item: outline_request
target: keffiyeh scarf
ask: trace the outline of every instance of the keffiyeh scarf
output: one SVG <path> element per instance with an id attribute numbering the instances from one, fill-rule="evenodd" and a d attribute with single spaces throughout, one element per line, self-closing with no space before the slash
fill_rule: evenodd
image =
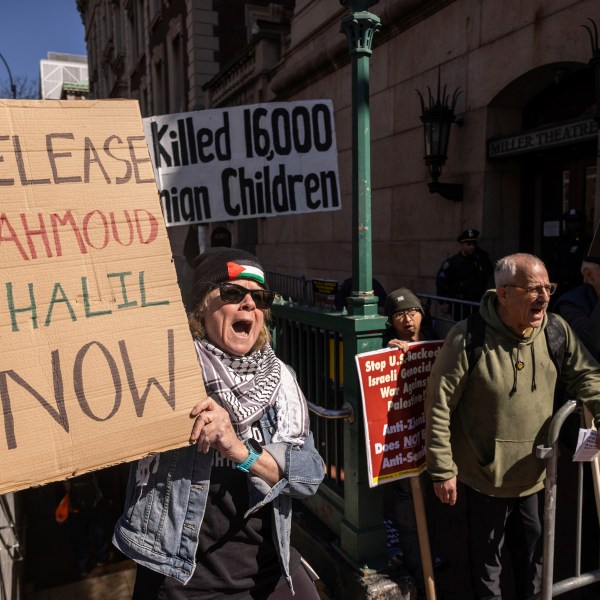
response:
<path id="1" fill-rule="evenodd" d="M 274 407 L 277 415 L 277 431 L 273 434 L 272 442 L 285 442 L 301 446 L 309 431 L 309 422 L 306 400 L 294 377 L 284 363 L 277 358 L 269 345 L 246 356 L 240 357 L 228 355 L 204 339 L 194 341 L 203 371 L 203 377 L 207 394 L 228 411 L 234 428 L 239 438 L 243 440 L 249 438 L 251 425 Z"/>

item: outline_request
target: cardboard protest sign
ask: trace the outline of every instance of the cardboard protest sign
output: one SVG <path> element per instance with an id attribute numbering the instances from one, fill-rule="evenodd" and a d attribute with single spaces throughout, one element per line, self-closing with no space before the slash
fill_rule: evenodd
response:
<path id="1" fill-rule="evenodd" d="M 338 158 L 332 104 L 330 100 L 269 103 L 157 116 L 144 119 L 144 126 L 150 149 L 165 220 L 167 226 L 328 211 L 341 209 L 337 162 Z"/>
<path id="2" fill-rule="evenodd" d="M 0 493 L 22 489 L 186 444 L 191 430 L 189 411 L 206 394 L 177 283 L 137 101 L 0 101 L 0 263 L 0 339 L 3 347 L 0 356 Z"/>
<path id="3" fill-rule="evenodd" d="M 409 343 L 409 350 L 405 353 L 397 349 L 386 349 L 358 354 L 356 360 L 362 394 L 369 476 L 369 485 L 372 487 L 406 477 L 417 475 L 425 469 L 425 433 L 424 392 L 431 367 L 443 342 L 439 341 Z"/>

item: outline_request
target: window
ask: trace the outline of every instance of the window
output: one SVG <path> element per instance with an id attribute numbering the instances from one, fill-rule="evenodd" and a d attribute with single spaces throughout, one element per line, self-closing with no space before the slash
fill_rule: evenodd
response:
<path id="1" fill-rule="evenodd" d="M 165 96 L 164 73 L 164 64 L 162 58 L 153 62 L 152 93 L 152 112 L 156 115 L 163 114 L 166 112 L 165 107 Z"/>
<path id="2" fill-rule="evenodd" d="M 169 67 L 168 71 L 170 76 L 169 87 L 169 108 L 171 112 L 181 112 L 185 110 L 184 87 L 184 75 L 183 71 L 184 67 L 181 45 L 182 46 L 181 35 L 178 34 L 171 39 L 169 57 Z"/>

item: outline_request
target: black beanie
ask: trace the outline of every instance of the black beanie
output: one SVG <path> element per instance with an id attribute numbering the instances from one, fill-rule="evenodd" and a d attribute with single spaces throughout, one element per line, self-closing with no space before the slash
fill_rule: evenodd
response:
<path id="1" fill-rule="evenodd" d="M 389 319 L 398 311 L 414 309 L 424 313 L 420 299 L 409 289 L 403 287 L 392 292 L 385 298 L 385 312 Z"/>
<path id="2" fill-rule="evenodd" d="M 268 289 L 265 279 L 264 271 L 256 256 L 244 250 L 224 247 L 215 247 L 207 250 L 196 258 L 193 264 L 194 270 L 192 292 L 193 307 L 196 307 L 213 288 L 222 282 L 238 279 L 248 279 L 259 283 L 263 288 Z"/>

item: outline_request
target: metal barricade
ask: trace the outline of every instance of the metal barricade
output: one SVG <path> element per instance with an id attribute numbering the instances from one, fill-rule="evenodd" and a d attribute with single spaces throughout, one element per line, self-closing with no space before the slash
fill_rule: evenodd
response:
<path id="1" fill-rule="evenodd" d="M 558 451 L 558 441 L 560 430 L 568 416 L 577 410 L 581 415 L 582 409 L 581 403 L 570 400 L 557 411 L 550 424 L 547 446 L 538 446 L 536 452 L 537 457 L 547 460 L 545 487 L 544 522 L 544 535 L 542 585 L 542 592 L 536 595 L 533 600 L 547 600 L 573 590 L 587 586 L 600 581 L 600 567 L 581 574 L 581 569 L 583 494 L 583 471 L 585 463 L 577 462 L 578 476 L 578 481 L 576 529 L 576 542 L 574 575 L 558 582 L 553 581 L 554 573 L 557 491 Z M 598 485 L 597 476 L 593 471 L 596 486 Z"/>
<path id="2" fill-rule="evenodd" d="M 422 302 L 427 314 L 431 317 L 435 331 L 443 338 L 451 327 L 457 322 L 466 318 L 471 314 L 478 311 L 480 306 L 479 302 L 474 302 L 439 296 L 421 293 L 417 293 Z"/>
<path id="3" fill-rule="evenodd" d="M 22 547 L 19 540 L 18 529 L 16 522 L 16 501 L 14 493 L 9 495 L 0 495 L 0 600 L 6 600 L 16 597 L 15 592 L 18 587 L 17 579 L 19 570 L 18 563 L 24 559 Z M 9 496 L 11 501 L 7 501 Z"/>
<path id="4" fill-rule="evenodd" d="M 296 276 L 267 271 L 266 276 L 270 288 L 280 294 L 286 300 L 305 305 L 312 305 L 312 288 L 308 284 L 311 282 L 303 276 Z"/>
<path id="5" fill-rule="evenodd" d="M 23 560 L 20 544 L 15 523 L 9 506 L 5 496 L 1 495 L 0 498 L 0 507 L 2 514 L 1 522 L 5 524 L 0 525 L 0 545 L 8 554 L 12 561 L 18 561 Z M 10 532 L 9 537 L 13 537 L 13 541 L 8 541 L 5 535 L 6 531 Z"/>

